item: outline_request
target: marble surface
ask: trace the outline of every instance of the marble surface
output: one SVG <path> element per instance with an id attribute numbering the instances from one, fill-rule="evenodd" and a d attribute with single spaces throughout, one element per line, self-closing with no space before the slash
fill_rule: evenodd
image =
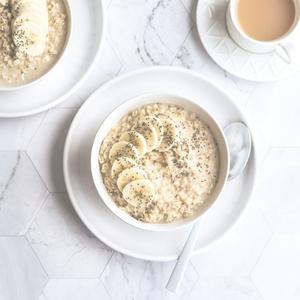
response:
<path id="1" fill-rule="evenodd" d="M 300 162 L 300 118 L 299 83 L 300 73 L 276 83 L 260 84 L 241 80 L 225 72 L 213 63 L 202 47 L 195 26 L 195 0 L 105 0 L 108 25 L 104 49 L 95 69 L 80 90 L 59 106 L 38 115 L 10 120 L 0 119 L 0 300 L 28 300 L 107 299 L 111 300 L 136 299 L 196 299 L 213 300 L 217 299 L 240 300 L 300 300 L 300 204 L 299 200 L 300 188 L 299 180 Z M 189 265 L 181 288 L 177 295 L 169 294 L 164 287 L 174 263 L 158 263 L 142 261 L 114 252 L 92 236 L 75 214 L 66 195 L 62 172 L 62 154 L 65 136 L 69 125 L 76 111 L 94 89 L 103 83 L 123 73 L 147 65 L 174 65 L 191 69 L 205 75 L 227 90 L 244 110 L 253 124 L 253 133 L 257 137 L 261 166 L 258 187 L 249 209 L 236 226 L 222 241 L 209 251 L 193 258 Z"/>

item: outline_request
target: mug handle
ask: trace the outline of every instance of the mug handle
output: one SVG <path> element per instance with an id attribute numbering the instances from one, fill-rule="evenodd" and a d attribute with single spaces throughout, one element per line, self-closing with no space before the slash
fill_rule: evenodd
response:
<path id="1" fill-rule="evenodd" d="M 284 45 L 283 44 L 279 44 L 274 50 L 277 56 L 281 58 L 285 63 L 290 64 L 292 63 L 291 50 L 292 52 L 292 45 L 288 44 Z"/>

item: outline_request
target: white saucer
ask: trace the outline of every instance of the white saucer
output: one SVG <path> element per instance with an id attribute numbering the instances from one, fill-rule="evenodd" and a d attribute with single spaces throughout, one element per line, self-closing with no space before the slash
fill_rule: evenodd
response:
<path id="1" fill-rule="evenodd" d="M 19 117 L 37 113 L 48 109 L 60 103 L 65 100 L 79 88 L 81 84 L 87 76 L 98 57 L 103 40 L 105 20 L 104 19 L 104 7 L 101 0 L 75 0 L 77 1 L 69 0 L 69 4 L 71 12 L 72 22 L 71 36 L 65 52 L 63 56 L 50 72 L 40 81 L 32 85 L 14 91 L 0 92 L 0 117 Z"/>
<path id="2" fill-rule="evenodd" d="M 297 64 L 287 64 L 273 52 L 264 54 L 257 54 L 249 52 L 239 47 L 231 38 L 227 33 L 226 22 L 226 12 L 228 1 L 226 0 L 198 0 L 197 11 L 197 27 L 203 46 L 214 61 L 221 67 L 228 72 L 236 76 L 247 80 L 259 82 L 267 82 L 279 80 L 292 74 L 298 69 Z"/>
<path id="3" fill-rule="evenodd" d="M 90 156 L 92 143 L 100 125 L 109 112 L 124 101 L 142 94 L 154 93 L 179 94 L 185 97 L 198 100 L 200 105 L 216 118 L 222 127 L 231 122 L 240 120 L 247 123 L 243 114 L 226 93 L 199 74 L 185 69 L 170 67 L 150 67 L 126 74 L 109 82 L 96 91 L 83 105 L 78 112 L 73 121 L 66 139 L 64 154 L 64 176 L 67 190 L 73 205 L 80 218 L 93 233 L 97 237 L 112 248 L 125 254 L 146 260 L 165 261 L 176 259 L 191 228 L 187 228 L 172 232 L 152 232 L 138 229 L 122 221 L 109 210 L 99 197 L 93 183 L 90 167 Z M 202 216 L 203 229 L 195 249 L 195 254 L 219 240 L 237 220 L 246 207 L 254 188 L 256 173 L 256 156 L 254 148 L 244 174 L 237 179 L 227 183 L 223 194 L 209 210 Z"/>

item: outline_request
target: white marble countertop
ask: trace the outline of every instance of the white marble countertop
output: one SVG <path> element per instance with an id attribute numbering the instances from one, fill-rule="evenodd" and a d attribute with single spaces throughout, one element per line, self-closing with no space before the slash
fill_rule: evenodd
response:
<path id="1" fill-rule="evenodd" d="M 205 52 L 197 36 L 194 19 L 194 0 L 106 0 L 108 23 L 108 32 L 103 53 L 93 72 L 80 90 L 61 105 L 38 115 L 16 119 L 0 119 L 0 300 L 26 300 L 139 299 L 182 299 L 279 300 L 300 299 L 300 200 L 300 133 L 300 89 L 299 85 L 300 73 L 276 83 L 260 84 L 243 81 L 228 74 L 214 64 Z M 232 231 L 214 248 L 192 259 L 178 295 L 169 294 L 164 288 L 173 263 L 153 263 L 130 258 L 113 251 L 92 236 L 73 211 L 65 191 L 62 173 L 62 156 L 64 141 L 68 127 L 79 106 L 96 87 L 122 73 L 146 65 L 173 65 L 186 67 L 206 75 L 233 95 L 235 100 L 246 112 L 255 125 L 254 132 L 258 138 L 261 157 L 261 168 L 258 188 L 251 202 L 250 208 Z"/>

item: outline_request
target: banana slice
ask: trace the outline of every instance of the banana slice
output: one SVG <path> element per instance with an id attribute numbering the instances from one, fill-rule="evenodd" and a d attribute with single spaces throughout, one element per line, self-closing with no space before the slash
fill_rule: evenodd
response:
<path id="1" fill-rule="evenodd" d="M 24 53 L 25 51 L 28 55 L 33 57 L 42 55 L 45 49 L 46 45 L 46 39 L 44 38 L 38 38 L 34 40 L 33 39 L 32 44 L 31 44 L 24 48 Z"/>
<path id="2" fill-rule="evenodd" d="M 38 9 L 42 10 L 47 9 L 47 0 L 11 0 L 12 10 L 20 15 L 21 15 L 25 8 L 26 9 L 28 8 L 33 9 Z"/>
<path id="3" fill-rule="evenodd" d="M 47 1 L 45 0 L 40 0 L 38 1 L 34 0 L 32 1 L 12 1 L 12 11 L 13 11 L 15 15 L 21 15 L 25 12 L 30 12 L 30 11 L 42 13 L 48 13 Z"/>
<path id="4" fill-rule="evenodd" d="M 132 159 L 127 157 L 119 157 L 112 163 L 111 174 L 112 178 L 116 178 L 123 170 L 133 167 L 138 166 L 136 162 Z"/>
<path id="5" fill-rule="evenodd" d="M 30 22 L 34 23 L 39 26 L 41 26 L 41 30 L 42 28 L 44 35 L 48 34 L 48 14 L 44 14 L 40 13 L 37 11 L 24 11 L 22 14 L 17 17 L 16 18 L 14 24 L 18 18 L 21 18 L 25 24 L 25 22 Z"/>
<path id="6" fill-rule="evenodd" d="M 150 180 L 144 179 L 138 179 L 140 180 L 136 180 L 132 181 L 125 186 L 122 193 L 123 195 L 124 200 L 126 201 L 133 206 L 137 206 L 140 204 L 147 204 L 151 202 L 155 199 L 155 190 L 153 185 Z"/>
<path id="7" fill-rule="evenodd" d="M 26 53 L 31 56 L 36 56 L 41 55 L 44 51 L 46 46 L 48 31 L 48 15 L 47 0 L 11 0 L 12 9 L 14 17 L 12 24 L 12 32 L 14 44 L 22 51 Z"/>
<path id="8" fill-rule="evenodd" d="M 147 174 L 144 170 L 137 166 L 138 167 L 134 167 L 127 169 L 126 169 L 119 174 L 117 181 L 117 185 L 120 191 L 122 191 L 126 185 L 132 181 L 140 179 L 147 179 Z"/>
<path id="9" fill-rule="evenodd" d="M 163 127 L 162 123 L 159 118 L 158 118 L 154 116 L 147 116 L 142 119 L 142 120 L 147 123 L 151 124 L 154 128 L 156 132 L 157 138 L 157 144 L 155 148 L 159 147 L 160 144 L 162 140 L 163 136 Z"/>
<path id="10" fill-rule="evenodd" d="M 11 0 L 12 5 L 27 5 L 33 3 L 41 3 L 44 1 L 40 0 L 42 1 L 38 0 Z"/>
<path id="11" fill-rule="evenodd" d="M 36 56 L 41 55 L 44 51 L 46 43 L 46 38 L 41 28 L 35 23 L 27 21 L 28 22 L 23 22 L 16 18 L 14 25 L 13 34 L 13 38 L 14 44 L 29 55 L 32 56 Z"/>
<path id="12" fill-rule="evenodd" d="M 115 143 L 110 150 L 109 154 L 109 158 L 112 162 L 118 157 L 126 157 L 131 158 L 136 161 L 139 160 L 139 153 L 137 149 L 130 143 L 125 141 L 120 141 L 116 143 Z"/>
<path id="13" fill-rule="evenodd" d="M 143 135 L 135 131 L 130 131 L 122 134 L 120 138 L 120 141 L 126 141 L 134 145 L 138 151 L 141 157 L 142 156 L 147 152 L 147 143 Z"/>
<path id="14" fill-rule="evenodd" d="M 47 0 L 38 0 L 22 1 L 18 0 L 20 1 L 12 1 L 12 8 L 15 18 L 20 17 L 29 21 L 36 23 L 44 29 L 47 34 L 48 30 L 48 15 Z"/>
<path id="15" fill-rule="evenodd" d="M 170 119 L 166 117 L 161 117 L 160 119 L 162 123 L 164 130 L 163 137 L 160 145 L 157 150 L 161 152 L 163 152 L 167 151 L 174 146 L 178 138 L 178 129 L 176 124 Z"/>
<path id="16" fill-rule="evenodd" d="M 158 139 L 155 128 L 149 122 L 141 120 L 142 121 L 138 122 L 134 129 L 136 131 L 141 134 L 142 134 L 146 141 L 147 145 L 147 151 L 149 152 L 153 150 L 157 147 L 158 143 Z"/>

